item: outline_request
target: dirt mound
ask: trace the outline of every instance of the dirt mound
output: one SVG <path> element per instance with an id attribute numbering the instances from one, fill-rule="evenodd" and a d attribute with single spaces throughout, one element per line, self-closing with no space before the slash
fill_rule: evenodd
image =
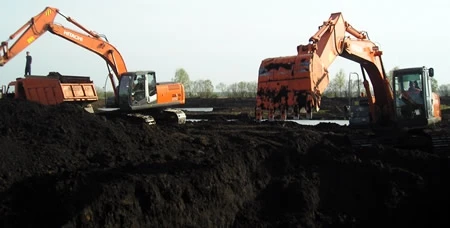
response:
<path id="1" fill-rule="evenodd" d="M 270 122 L 266 123 L 214 121 L 191 123 L 181 126 L 151 126 L 119 120 L 106 120 L 69 105 L 46 107 L 27 102 L 0 100 L 0 223 L 4 227 L 203 227 L 283 227 L 290 226 L 313 227 L 370 227 L 419 225 L 424 227 L 439 223 L 441 227 L 450 226 L 447 216 L 450 211 L 449 193 L 450 160 L 421 151 L 398 150 L 381 145 L 357 149 L 349 145 L 348 135 L 353 132 L 340 126 L 323 124 L 315 128 L 291 123 Z"/>

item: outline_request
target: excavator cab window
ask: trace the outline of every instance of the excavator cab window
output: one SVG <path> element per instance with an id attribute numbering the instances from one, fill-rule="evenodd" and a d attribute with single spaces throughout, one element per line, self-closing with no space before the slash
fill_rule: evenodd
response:
<path id="1" fill-rule="evenodd" d="M 156 78 L 154 73 L 150 74 L 147 75 L 148 83 L 148 89 L 149 93 L 148 91 L 149 96 L 153 96 L 156 95 Z"/>
<path id="2" fill-rule="evenodd" d="M 119 88 L 120 106 L 126 108 L 136 109 L 156 102 L 157 95 L 155 73 L 150 71 L 151 72 L 143 72 L 127 73 L 121 76 L 120 80 L 121 80 Z"/>
<path id="3" fill-rule="evenodd" d="M 424 96 L 423 92 L 424 84 L 423 76 L 421 72 L 408 72 L 404 73 L 400 73 L 394 74 L 394 87 L 395 105 L 397 117 L 399 119 L 412 119 L 424 117 L 425 113 L 424 104 Z"/>
<path id="4" fill-rule="evenodd" d="M 136 104 L 140 102 L 145 99 L 145 75 L 135 75 L 132 86 L 132 103 L 135 104 Z"/>

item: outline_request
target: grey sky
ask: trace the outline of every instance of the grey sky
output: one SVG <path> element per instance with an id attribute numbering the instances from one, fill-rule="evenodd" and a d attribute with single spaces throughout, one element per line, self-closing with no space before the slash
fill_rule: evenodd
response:
<path id="1" fill-rule="evenodd" d="M 328 19 L 331 13 L 342 12 L 344 19 L 357 29 L 367 31 L 371 40 L 380 45 L 386 70 L 396 66 L 402 67 L 425 66 L 434 67 L 439 84 L 450 84 L 450 61 L 447 55 L 450 51 L 450 33 L 447 28 L 447 12 L 450 8 L 450 2 L 445 0 L 411 1 L 402 1 L 382 0 L 367 2 L 352 0 L 337 1 L 329 0 L 310 2 L 291 0 L 233 0 L 223 1 L 201 0 L 135 0 L 123 1 L 113 0 L 43 1 L 15 0 L 2 3 L 2 17 L 6 20 L 0 33 L 0 40 L 5 40 L 28 20 L 48 6 L 59 8 L 62 13 L 73 18 L 88 28 L 102 34 L 106 34 L 109 40 L 122 54 L 130 71 L 141 70 L 156 70 L 159 81 L 166 81 L 172 78 L 176 69 L 182 67 L 188 72 L 192 80 L 209 79 L 216 85 L 221 81 L 228 84 L 239 81 L 256 81 L 260 62 L 265 58 L 296 54 L 296 45 L 305 44 L 323 22 Z M 32 74 L 46 75 L 49 71 L 58 71 L 63 74 L 72 75 L 89 75 L 99 87 L 104 85 L 107 73 L 105 62 L 98 56 L 48 32 L 0 69 L 0 84 L 4 84 L 23 74 L 25 61 L 25 51 L 30 51 L 33 57 Z M 353 71 L 360 72 L 358 64 L 339 57 L 329 69 L 332 77 L 341 67 L 347 74 Z M 59 15 L 55 21 L 70 28 L 75 27 Z"/>

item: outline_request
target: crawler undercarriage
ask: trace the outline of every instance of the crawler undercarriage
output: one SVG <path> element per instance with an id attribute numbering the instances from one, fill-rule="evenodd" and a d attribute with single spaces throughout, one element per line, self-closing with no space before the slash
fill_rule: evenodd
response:
<path id="1" fill-rule="evenodd" d="M 381 147 L 386 146 L 397 147 L 395 148 L 413 150 L 415 149 L 425 151 L 442 156 L 450 156 L 450 137 L 448 129 L 439 127 L 430 127 L 423 129 L 399 129 L 395 130 L 391 128 L 390 129 L 376 130 L 372 131 L 356 130 L 359 134 L 353 134 L 349 136 L 349 138 L 353 148 L 360 149 L 369 146 L 377 145 Z"/>
<path id="2" fill-rule="evenodd" d="M 132 122 L 140 122 L 145 123 L 149 125 L 160 124 L 186 124 L 186 114 L 181 110 L 170 108 L 166 108 L 164 109 L 153 109 L 149 110 L 132 112 L 110 111 L 104 111 L 96 112 L 97 115 L 101 115 L 108 119 L 116 119 L 114 118 L 126 119 Z"/>

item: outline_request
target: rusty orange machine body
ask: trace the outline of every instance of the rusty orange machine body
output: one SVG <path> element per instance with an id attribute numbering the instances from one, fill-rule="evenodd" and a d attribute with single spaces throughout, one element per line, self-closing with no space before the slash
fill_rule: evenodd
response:
<path id="1" fill-rule="evenodd" d="M 71 18 L 63 15 L 57 8 L 51 7 L 46 7 L 43 11 L 33 17 L 17 31 L 10 36 L 8 40 L 1 43 L 0 52 L 0 66 L 4 65 L 24 49 L 35 41 L 47 31 L 51 33 L 90 51 L 98 55 L 106 61 L 109 76 L 115 95 L 113 104 L 111 104 L 112 112 L 149 112 L 160 113 L 163 108 L 162 112 L 169 115 L 176 115 L 180 123 L 184 123 L 185 119 L 185 114 L 181 111 L 168 108 L 171 106 L 185 103 L 185 92 L 183 84 L 172 82 L 156 82 L 156 74 L 153 70 L 128 71 L 124 60 L 117 48 L 110 44 L 105 36 L 89 30 Z M 67 20 L 82 30 L 84 33 L 67 28 L 54 22 L 56 15 L 61 15 Z M 20 36 L 13 45 L 9 46 L 8 42 L 17 36 Z M 42 83 L 48 82 L 42 78 Z"/>
<path id="2" fill-rule="evenodd" d="M 53 72 L 46 76 L 28 76 L 24 78 L 17 78 L 16 80 L 9 83 L 4 95 L 9 98 L 24 99 L 46 105 L 54 105 L 66 102 L 77 102 L 85 104 L 93 102 L 98 100 L 98 98 L 94 83 L 90 79 L 89 77 L 71 76 L 64 76 Z"/>
<path id="3" fill-rule="evenodd" d="M 261 63 L 259 69 L 255 114 L 257 120 L 262 120 L 265 110 L 269 120 L 273 120 L 277 111 L 281 119 L 285 121 L 291 113 L 295 120 L 302 111 L 306 112 L 308 118 L 312 118 L 313 111 L 319 111 L 323 93 L 330 83 L 328 68 L 338 56 L 342 57 L 360 64 L 366 96 L 374 99 L 363 98 L 361 104 L 366 104 L 363 108 L 358 105 L 355 118 L 350 119 L 351 124 L 382 124 L 406 120 L 405 124 L 412 124 L 411 118 L 419 119 L 418 124 L 422 126 L 431 123 L 439 122 L 441 117 L 437 104 L 436 94 L 431 93 L 431 84 L 430 79 L 434 74 L 433 68 L 429 69 L 422 67 L 395 70 L 392 85 L 386 75 L 382 60 L 382 53 L 377 45 L 368 38 L 367 32 L 359 31 L 352 27 L 348 22 L 343 19 L 342 13 L 332 13 L 328 20 L 322 24 L 306 45 L 297 45 L 297 55 L 264 59 Z M 406 109 L 399 100 L 406 99 L 398 96 L 406 86 L 407 80 L 418 80 L 424 95 L 419 102 L 421 111 L 420 117 L 415 116 L 406 118 L 401 113 Z M 431 103 L 431 96 L 435 97 Z"/>

